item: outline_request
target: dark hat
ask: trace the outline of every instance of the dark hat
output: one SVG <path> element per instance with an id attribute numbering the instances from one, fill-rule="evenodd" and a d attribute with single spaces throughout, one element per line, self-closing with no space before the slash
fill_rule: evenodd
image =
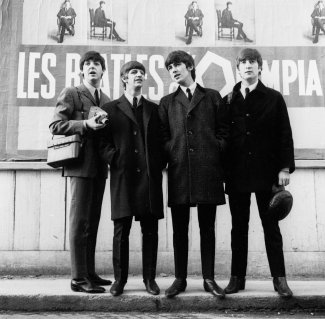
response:
<path id="1" fill-rule="evenodd" d="M 122 67 L 120 71 L 120 76 L 122 77 L 130 71 L 130 70 L 135 69 L 139 69 L 146 73 L 146 72 L 145 68 L 143 64 L 137 61 L 130 61 L 126 63 L 122 66 Z"/>
<path id="2" fill-rule="evenodd" d="M 285 190 L 284 186 L 274 186 L 273 185 L 272 190 L 273 195 L 269 203 L 269 208 L 267 214 L 273 218 L 277 220 L 281 220 L 285 218 L 290 212 L 293 204 L 293 199 L 292 195 L 289 191 Z"/>

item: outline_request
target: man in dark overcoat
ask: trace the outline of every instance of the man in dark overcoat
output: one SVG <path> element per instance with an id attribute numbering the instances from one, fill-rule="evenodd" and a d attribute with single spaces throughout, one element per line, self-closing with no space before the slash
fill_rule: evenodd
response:
<path id="1" fill-rule="evenodd" d="M 163 218 L 162 175 L 163 161 L 161 142 L 159 135 L 159 122 L 157 105 L 149 101 L 142 96 L 141 91 L 145 77 L 145 68 L 140 62 L 132 61 L 122 66 L 120 73 L 125 93 L 118 99 L 107 104 L 102 107 L 108 114 L 110 121 L 109 125 L 101 132 L 100 145 L 100 153 L 105 162 L 110 164 L 111 217 L 114 222 L 113 253 L 113 263 L 115 280 L 110 291 L 113 296 L 122 295 L 128 276 L 129 254 L 129 235 L 133 217 L 140 222 L 142 234 L 142 245 L 143 279 L 147 292 L 154 295 L 158 295 L 160 291 L 155 279 L 156 271 L 158 240 L 158 220 Z"/>
<path id="2" fill-rule="evenodd" d="M 110 33 L 108 37 L 110 40 L 114 37 L 117 41 L 122 42 L 126 41 L 120 37 L 116 30 L 115 25 L 116 27 L 116 22 L 115 22 L 111 20 L 106 17 L 104 9 L 105 1 L 100 1 L 99 5 L 100 5 L 95 11 L 94 18 L 94 22 L 95 26 L 102 27 L 106 27 L 106 26 L 110 28 Z"/>
<path id="3" fill-rule="evenodd" d="M 172 219 L 175 268 L 175 281 L 166 291 L 166 297 L 173 297 L 186 289 L 187 284 L 188 244 L 188 229 L 190 213 L 190 207 L 197 207 L 200 230 L 202 270 L 205 290 L 219 297 L 224 297 L 224 292 L 214 280 L 215 244 L 215 229 L 216 207 L 225 203 L 223 184 L 223 171 L 221 165 L 221 156 L 226 147 L 229 129 L 228 113 L 219 93 L 212 89 L 204 88 L 195 82 L 195 65 L 192 56 L 183 51 L 173 51 L 167 57 L 165 65 L 173 81 L 179 84 L 178 90 L 162 98 L 159 108 L 159 112 L 164 149 L 168 162 L 168 204 L 171 208 Z"/>
<path id="4" fill-rule="evenodd" d="M 232 255 L 231 278 L 229 283 L 225 290 L 227 294 L 234 293 L 245 288 L 245 279 L 247 264 L 248 240 L 248 231 L 251 193 L 255 193 L 260 217 L 264 231 L 266 249 L 271 272 L 273 278 L 274 288 L 281 296 L 290 297 L 292 293 L 286 282 L 282 238 L 278 222 L 267 213 L 269 203 L 272 196 L 272 188 L 273 184 L 285 186 L 289 184 L 290 175 L 295 169 L 292 133 L 286 105 L 282 96 L 279 92 L 264 86 L 259 77 L 262 67 L 262 58 L 259 52 L 254 49 L 246 48 L 241 51 L 237 58 L 237 68 L 243 81 L 236 84 L 231 94 L 224 98 L 229 103 L 231 118 L 231 131 L 228 150 L 226 158 L 227 167 L 226 190 L 229 196 L 229 202 L 232 218 L 232 226 L 231 239 Z"/>
<path id="5" fill-rule="evenodd" d="M 83 139 L 82 157 L 78 163 L 70 164 L 63 168 L 63 176 L 70 177 L 71 187 L 71 198 L 69 228 L 71 263 L 71 290 L 90 293 L 99 292 L 105 292 L 104 288 L 97 285 L 110 285 L 111 281 L 100 278 L 95 271 L 95 253 L 98 227 L 100 219 L 102 202 L 107 176 L 107 165 L 101 161 L 97 151 L 94 131 L 102 129 L 105 125 L 96 122 L 101 115 L 88 118 L 91 108 L 95 106 L 100 107 L 109 101 L 108 96 L 100 90 L 100 86 L 103 74 L 106 68 L 104 59 L 98 52 L 88 51 L 80 58 L 80 69 L 83 76 L 83 83 L 77 87 L 70 87 L 63 89 L 58 98 L 50 128 L 51 133 L 55 135 L 67 135 L 80 134 Z"/>

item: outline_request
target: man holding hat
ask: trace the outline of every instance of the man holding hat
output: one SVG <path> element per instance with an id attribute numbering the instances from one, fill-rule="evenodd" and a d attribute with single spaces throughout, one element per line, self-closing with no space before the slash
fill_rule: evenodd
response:
<path id="1" fill-rule="evenodd" d="M 99 151 L 103 160 L 110 165 L 111 217 L 114 223 L 113 252 L 113 264 L 115 281 L 110 289 L 111 295 L 116 296 L 122 294 L 128 277 L 129 255 L 129 235 L 133 217 L 140 222 L 142 234 L 142 246 L 143 280 L 148 293 L 155 295 L 161 293 L 155 279 L 157 258 L 158 236 L 158 220 L 163 218 L 162 176 L 163 160 L 159 135 L 158 109 L 156 105 L 143 97 L 141 91 L 145 78 L 145 67 L 137 61 L 130 61 L 122 66 L 120 74 L 125 93 L 118 99 L 106 104 L 102 107 L 108 114 L 110 122 L 100 133 Z"/>
<path id="2" fill-rule="evenodd" d="M 292 292 L 287 284 L 285 270 L 282 238 L 277 218 L 270 214 L 269 207 L 273 185 L 282 186 L 289 185 L 290 175 L 295 169 L 292 133 L 286 105 L 282 96 L 279 92 L 265 86 L 259 79 L 262 68 L 262 57 L 256 49 L 246 48 L 241 51 L 236 59 L 237 67 L 242 81 L 236 84 L 231 93 L 224 98 L 230 107 L 231 121 L 231 131 L 226 162 L 227 166 L 226 191 L 229 196 L 229 202 L 232 219 L 231 243 L 232 253 L 231 280 L 225 290 L 227 294 L 235 293 L 245 288 L 245 279 L 247 264 L 248 240 L 248 230 L 250 210 L 251 193 L 255 193 L 259 213 L 264 231 L 266 250 L 275 290 L 283 297 L 292 297 Z"/>

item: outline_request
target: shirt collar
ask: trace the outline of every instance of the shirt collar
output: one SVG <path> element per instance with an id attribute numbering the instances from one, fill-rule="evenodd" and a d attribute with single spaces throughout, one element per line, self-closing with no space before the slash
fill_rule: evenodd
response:
<path id="1" fill-rule="evenodd" d="M 100 100 L 101 92 L 100 88 L 95 88 L 95 87 L 90 84 L 90 83 L 85 80 L 83 80 L 83 83 L 90 92 L 95 99 L 95 90 L 97 89 L 98 91 L 98 95 Z"/>
<path id="2" fill-rule="evenodd" d="M 134 96 L 130 95 L 127 91 L 124 91 L 124 94 L 128 101 L 130 102 L 131 106 L 133 106 L 133 98 L 136 97 L 137 99 L 137 104 L 139 105 L 142 95 L 143 94 L 136 95 L 138 96 Z"/>
<path id="3" fill-rule="evenodd" d="M 192 95 L 194 95 L 194 92 L 197 86 L 197 83 L 196 82 L 192 83 L 189 87 L 187 87 L 180 85 L 181 90 L 182 89 L 186 96 L 188 95 L 186 90 L 189 88 L 191 91 Z"/>
<path id="4" fill-rule="evenodd" d="M 257 85 L 258 85 L 258 81 L 256 81 L 256 82 L 248 86 L 245 86 L 242 81 L 241 84 L 240 90 L 244 98 L 246 95 L 245 89 L 248 88 L 250 92 L 251 92 L 256 89 Z"/>

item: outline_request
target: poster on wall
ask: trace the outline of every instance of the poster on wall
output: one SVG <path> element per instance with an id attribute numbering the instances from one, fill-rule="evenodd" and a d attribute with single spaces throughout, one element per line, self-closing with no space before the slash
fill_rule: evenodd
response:
<path id="1" fill-rule="evenodd" d="M 240 80 L 236 68 L 235 57 L 243 47 L 254 47 L 261 52 L 263 59 L 262 81 L 268 86 L 280 91 L 286 100 L 293 130 L 297 158 L 325 159 L 325 140 L 318 137 L 325 135 L 325 109 L 324 105 L 325 71 L 324 55 L 325 37 L 319 25 L 323 19 L 315 18 L 322 1 L 312 2 L 302 0 L 285 2 L 260 0 L 235 1 L 211 0 L 201 0 L 195 1 L 129 0 L 26 0 L 22 2 L 15 0 L 9 3 L 11 7 L 8 20 L 11 25 L 10 34 L 0 33 L 7 44 L 7 56 L 10 61 L 9 81 L 1 87 L 8 102 L 3 104 L 1 132 L 2 139 L 0 152 L 1 160 L 44 160 L 46 156 L 46 142 L 50 136 L 48 128 L 58 95 L 64 87 L 78 85 L 81 81 L 79 66 L 80 55 L 89 50 L 95 50 L 101 53 L 108 65 L 102 81 L 102 89 L 112 99 L 118 98 L 123 92 L 119 75 L 121 66 L 131 60 L 139 60 L 148 71 L 143 93 L 147 98 L 158 104 L 161 98 L 176 89 L 163 63 L 169 52 L 180 49 L 188 52 L 195 58 L 197 82 L 204 86 L 216 89 L 224 96 L 230 92 L 234 84 Z M 286 13 L 295 12 L 294 16 Z"/>

